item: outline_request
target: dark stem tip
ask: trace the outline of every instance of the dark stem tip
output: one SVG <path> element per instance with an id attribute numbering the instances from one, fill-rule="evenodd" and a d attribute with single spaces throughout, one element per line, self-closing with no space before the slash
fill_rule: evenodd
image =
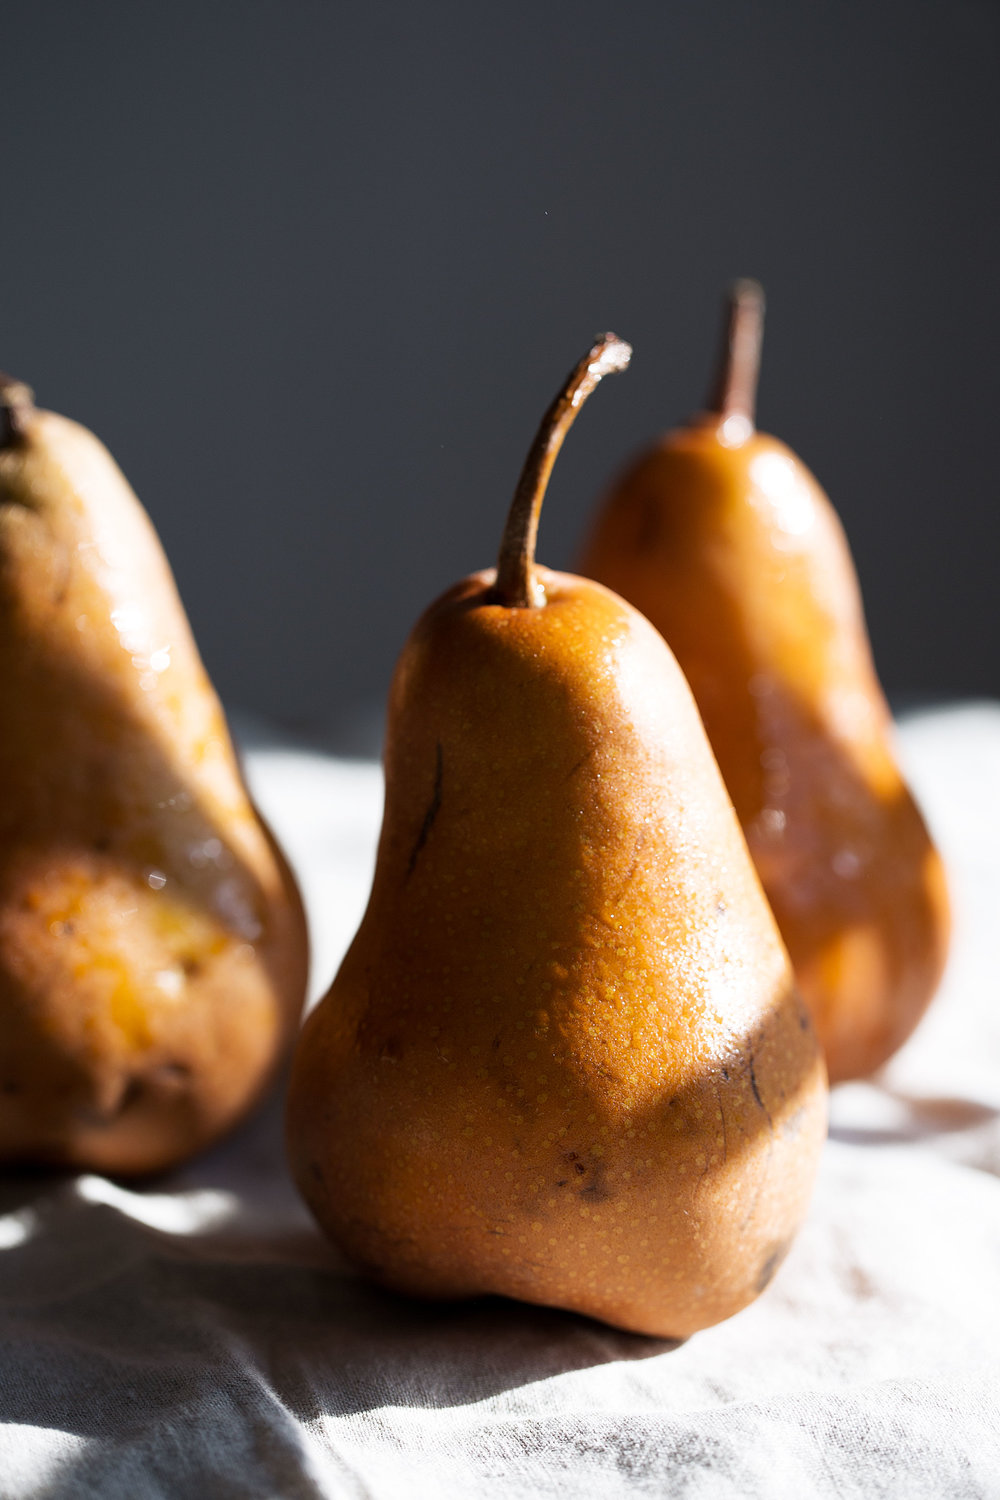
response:
<path id="1" fill-rule="evenodd" d="M 27 419 L 34 409 L 34 398 L 32 390 L 24 383 L 0 372 L 0 449 L 11 447 L 26 436 Z"/>

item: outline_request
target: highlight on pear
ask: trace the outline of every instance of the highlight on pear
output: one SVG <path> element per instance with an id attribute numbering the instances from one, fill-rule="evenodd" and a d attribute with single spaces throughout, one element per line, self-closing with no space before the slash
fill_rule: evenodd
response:
<path id="1" fill-rule="evenodd" d="M 294 1056 L 288 1106 L 288 1151 L 294 1178 L 320 1225 L 355 1265 L 386 1286 L 426 1297 L 465 1297 L 491 1292 L 578 1311 L 640 1333 L 681 1337 L 738 1311 L 768 1284 L 803 1219 L 826 1129 L 826 1076 L 819 1046 L 686 682 L 663 638 L 637 611 L 602 585 L 535 564 L 535 540 L 544 487 L 571 421 L 602 376 L 627 365 L 630 349 L 609 333 L 581 359 L 544 417 L 515 493 L 496 568 L 465 577 L 426 610 L 405 645 L 391 685 L 385 753 L 385 811 L 369 908 L 328 994 L 306 1020 Z"/>
<path id="2" fill-rule="evenodd" d="M 731 290 L 717 378 L 705 411 L 667 435 L 630 467 L 602 504 L 579 561 L 580 571 L 617 591 L 645 614 L 669 643 L 688 680 L 823 1045 L 832 1081 L 867 1075 L 889 1058 L 913 1031 L 937 989 L 948 948 L 949 908 L 943 866 L 895 758 L 890 715 L 874 668 L 855 570 L 840 522 L 818 482 L 787 446 L 755 429 L 755 406 L 765 303 L 759 285 L 744 280 Z"/>

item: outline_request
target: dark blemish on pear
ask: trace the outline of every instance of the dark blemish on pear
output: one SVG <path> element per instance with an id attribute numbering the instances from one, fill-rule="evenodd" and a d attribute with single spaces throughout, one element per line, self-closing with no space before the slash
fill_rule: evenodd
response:
<path id="1" fill-rule="evenodd" d="M 592 1203 L 602 1203 L 613 1196 L 612 1190 L 607 1186 L 602 1163 L 595 1161 L 592 1165 L 592 1177 L 588 1185 L 582 1188 L 579 1195 L 581 1199 L 586 1199 Z"/>
<path id="2" fill-rule="evenodd" d="M 441 805 L 443 772 L 443 750 L 439 741 L 436 746 L 436 757 L 435 774 L 432 795 L 419 832 L 409 859 L 406 878 L 412 876 L 419 856 L 427 841 Z"/>
<path id="3" fill-rule="evenodd" d="M 761 1096 L 756 1076 L 753 1050 L 751 1048 L 748 1055 L 748 1069 L 749 1079 L 754 1099 L 766 1117 L 769 1127 L 773 1130 L 773 1123 L 770 1113 Z"/>
<path id="4" fill-rule="evenodd" d="M 566 1159 L 572 1162 L 574 1172 L 580 1177 L 586 1177 L 589 1169 L 591 1173 L 590 1181 L 585 1185 L 580 1186 L 580 1199 L 588 1198 L 596 1202 L 603 1201 L 611 1195 L 604 1182 L 602 1164 L 598 1161 L 586 1162 L 580 1159 L 578 1151 L 564 1153 Z"/>
<path id="5" fill-rule="evenodd" d="M 565 781 L 569 782 L 594 754 L 593 749 L 588 749 L 583 755 L 579 757 L 565 777 Z"/>
<path id="6" fill-rule="evenodd" d="M 753 1094 L 758 1106 L 763 1110 L 765 1109 L 755 1074 L 754 1059 L 751 1051 L 749 1058 L 749 1077 Z"/>

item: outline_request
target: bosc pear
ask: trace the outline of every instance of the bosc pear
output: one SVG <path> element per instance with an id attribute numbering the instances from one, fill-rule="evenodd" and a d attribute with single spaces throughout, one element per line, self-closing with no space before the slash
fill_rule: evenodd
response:
<path id="1" fill-rule="evenodd" d="M 0 380 L 0 1107 L 0 1162 L 61 1165 L 126 1174 L 165 1169 L 212 1141 L 254 1103 L 291 1036 L 304 1000 L 308 949 L 302 907 L 288 866 L 250 802 L 215 693 L 198 656 L 169 568 L 149 519 L 105 448 L 84 427 L 35 407 L 25 386 Z"/>
<path id="2" fill-rule="evenodd" d="M 391 686 L 385 751 L 386 803 L 370 905 L 330 991 L 306 1021 L 293 1061 L 287 1125 L 293 1175 L 319 1223 L 357 1266 L 385 1285 L 415 1295 L 450 1298 L 495 1293 L 578 1311 L 633 1331 L 681 1337 L 737 1311 L 767 1285 L 804 1215 L 825 1130 L 825 1071 L 810 1023 L 686 683 L 662 638 L 633 608 L 601 586 L 533 563 L 541 495 L 562 440 L 581 403 L 605 373 L 625 367 L 629 346 L 607 334 L 579 364 L 544 419 L 515 494 L 497 568 L 464 578 L 426 611 L 405 646 Z"/>
<path id="3" fill-rule="evenodd" d="M 874 668 L 855 571 L 839 520 L 818 482 L 786 445 L 754 428 L 755 401 L 763 328 L 763 293 L 755 282 L 739 282 L 730 295 L 719 374 L 706 412 L 666 436 L 628 471 L 602 505 L 580 560 L 580 571 L 616 590 L 643 612 L 668 640 L 691 687 L 825 1051 L 831 1082 L 866 1075 L 885 1062 L 910 1034 L 933 997 L 943 968 L 950 925 L 942 864 L 894 757 L 890 715 Z"/>

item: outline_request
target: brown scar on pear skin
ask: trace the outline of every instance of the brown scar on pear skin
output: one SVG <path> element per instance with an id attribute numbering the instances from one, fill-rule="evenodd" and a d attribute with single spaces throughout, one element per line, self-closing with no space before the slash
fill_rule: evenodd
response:
<path id="1" fill-rule="evenodd" d="M 428 839 L 441 806 L 443 774 L 443 750 L 440 740 L 436 746 L 435 773 L 431 797 L 409 859 L 406 879 L 410 878 L 415 870 L 418 858 Z"/>
<path id="2" fill-rule="evenodd" d="M 769 1127 L 773 1131 L 773 1122 L 771 1114 L 764 1102 L 759 1087 L 756 1075 L 754 1053 L 751 1045 L 748 1051 L 747 1061 L 749 1082 L 755 1100 L 767 1119 Z"/>

